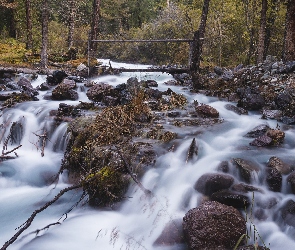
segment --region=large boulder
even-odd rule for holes
[[[245,220],[239,212],[239,211],[232,207],[221,204],[213,201],[208,201],[196,208],[189,210],[185,215],[183,219],[183,226],[184,234],[189,250],[200,250],[223,249],[233,249],[240,238],[246,231],[246,224]]]
[[[47,82],[48,84],[53,86],[59,84],[68,76],[65,72],[66,71],[57,70],[53,72],[52,76],[48,76],[47,78]]]
[[[213,173],[209,173],[202,175],[195,184],[194,188],[199,192],[209,196],[215,192],[225,189],[227,189],[233,184],[234,180],[233,176],[223,174]]]
[[[280,192],[282,187],[282,176],[280,172],[275,168],[267,168],[266,171],[266,182],[270,190],[276,192]]]
[[[59,84],[52,92],[52,99],[55,100],[77,100],[78,98],[78,94],[74,89],[73,91],[73,87],[71,84],[61,83],[63,84]]]
[[[259,167],[257,166],[252,162],[239,158],[234,158],[233,161],[234,165],[238,168],[240,175],[240,176],[245,182],[249,183],[254,180],[256,176],[259,171]]]

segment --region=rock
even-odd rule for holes
[[[290,226],[295,227],[295,202],[292,200],[288,200],[283,206],[280,210],[281,214],[281,216],[286,224]]]
[[[220,67],[216,66],[215,66],[213,70],[214,70],[214,74],[215,73],[219,76],[220,76],[224,73],[224,69]]]
[[[295,116],[293,117],[283,116],[281,120],[282,122],[283,123],[289,125],[294,125],[295,123]]]
[[[246,193],[250,192],[257,191],[262,193],[262,190],[256,187],[249,185],[248,185],[244,183],[238,183],[240,184],[235,184],[230,188],[234,191],[241,193]]]
[[[265,134],[270,128],[268,125],[264,124],[260,125],[254,128],[245,135],[245,137],[256,138]]]
[[[18,86],[22,88],[29,88],[33,89],[33,87],[30,81],[24,77],[21,77],[17,83]]]
[[[240,238],[246,231],[246,222],[239,212],[239,211],[232,207],[221,204],[213,201],[208,201],[196,208],[189,210],[185,215],[183,219],[183,223],[184,235],[189,249],[192,250],[229,249],[233,249]]]
[[[251,146],[264,147],[268,146],[272,144],[272,138],[270,138],[270,137],[266,135],[261,135],[263,136],[260,136],[252,141],[252,142],[249,143]]]
[[[55,100],[77,100],[78,98],[78,93],[72,89],[70,85],[64,84],[59,84],[52,92],[52,99]]]
[[[278,120],[281,119],[282,115],[282,111],[280,110],[263,110],[262,114],[262,118],[265,119],[274,119]]]
[[[290,172],[290,167],[281,160],[280,158],[274,156],[270,158],[267,163],[267,167],[274,168],[276,168],[279,172],[280,173],[284,175],[289,174]]]
[[[278,94],[276,98],[275,97],[275,102],[279,109],[283,109],[287,107],[292,101],[292,96],[286,91],[283,92]]]
[[[220,162],[221,163],[217,166],[217,170],[221,172],[228,173],[229,171],[229,165],[228,161],[224,161]]]
[[[282,187],[282,176],[279,171],[275,168],[267,168],[266,171],[267,175],[266,176],[266,182],[270,190],[274,192],[280,192]]]
[[[50,89],[50,86],[45,82],[43,83],[39,86],[36,88],[39,89],[41,91],[45,91]]]
[[[104,102],[106,96],[110,96],[111,97],[116,98],[117,102],[116,101],[117,105],[119,101],[119,94],[118,90],[114,89],[111,85],[103,83],[100,83],[95,85],[89,89],[88,90],[86,94],[89,99],[95,102]]]
[[[234,112],[239,115],[243,115],[241,114],[247,115],[248,113],[248,111],[240,107],[237,107],[231,104],[226,104],[225,107],[226,109]]]
[[[252,94],[248,94],[238,101],[238,107],[241,107],[248,110],[259,110],[263,107],[265,103],[264,98],[260,95],[262,94],[254,94],[250,93]]]
[[[219,116],[219,112],[214,108],[210,106],[205,104],[201,104],[201,105],[196,107],[196,112],[202,116],[203,117],[218,118]]]
[[[291,187],[292,193],[295,194],[295,172],[292,172],[287,178],[287,182]]]
[[[232,176],[223,174],[213,173],[209,173],[202,175],[195,184],[194,187],[197,191],[201,193],[209,196],[216,192],[224,189],[228,189],[233,183],[234,182],[234,178]]]
[[[85,64],[81,63],[77,66],[76,70],[78,71],[82,71],[88,68],[87,67]]]
[[[198,146],[195,139],[194,137],[189,147],[187,155],[186,163],[187,163],[193,160],[194,156],[197,156],[198,154]]]
[[[241,178],[246,182],[249,183],[255,178],[255,174],[258,172],[259,172],[259,168],[253,164],[253,163],[240,158],[234,158],[233,161],[234,165],[238,168]]]
[[[226,190],[223,190],[216,192],[211,195],[211,200],[216,201],[225,205],[231,206],[238,209],[244,209],[248,207],[251,203],[248,197],[242,194],[240,194],[236,192]]]
[[[278,129],[269,129],[266,133],[266,135],[272,139],[271,145],[276,146],[277,146],[283,143],[285,137],[285,133],[282,131]]]
[[[175,220],[168,222],[158,238],[156,240],[153,245],[156,246],[172,246],[176,244],[182,244],[185,242],[184,240],[182,223],[182,219],[177,219],[179,220]]]
[[[47,82],[49,85],[53,85],[53,86],[61,83],[65,77],[66,78],[68,75],[64,72],[66,71],[64,71],[57,70],[53,72],[52,76],[48,76],[47,78]]]

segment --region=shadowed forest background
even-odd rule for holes
[[[98,4],[98,14],[97,23],[98,30],[97,39],[166,39],[186,38],[192,39],[194,33],[198,28],[202,11],[203,0],[105,0],[98,1],[88,0],[67,0],[63,1],[51,0],[0,0],[0,47],[1,63],[30,63],[37,59],[42,46],[42,10],[43,6],[48,6],[48,61],[60,62],[73,59],[86,57],[87,49],[87,42],[93,19],[93,7]],[[223,67],[254,63],[269,55],[275,56],[279,59],[283,57],[284,49],[286,14],[288,1],[278,0],[261,1],[257,0],[211,0],[206,27],[206,33],[203,47],[202,66],[210,66],[217,65]],[[108,58],[116,60],[154,64],[166,64],[170,63],[184,65],[188,63],[188,57],[189,43],[174,44],[142,43],[106,44],[102,43],[97,45],[95,56],[103,58]],[[261,27],[264,26],[263,51],[259,53]],[[70,51],[74,51],[75,56],[71,55]]]

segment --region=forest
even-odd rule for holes
[[[85,58],[87,51],[87,41],[98,39],[192,39],[195,31],[199,28],[203,5],[207,2],[209,9],[205,24],[205,34],[202,52],[201,65],[210,67],[216,65],[223,67],[235,66],[239,64],[251,64],[263,61],[268,54],[274,56],[278,59],[294,60],[295,23],[294,19],[294,1],[280,0],[213,0],[209,1],[197,0],[69,0],[62,1],[51,0],[0,0],[0,47],[1,63],[25,63],[35,62],[41,59],[41,64],[47,64],[47,60],[55,62],[62,62],[70,59]],[[100,43],[93,44],[91,48],[95,57],[131,62],[137,62],[153,64],[167,64],[186,65],[188,61],[189,43]],[[8,52],[7,45],[15,48],[13,52]]]

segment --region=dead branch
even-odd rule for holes
[[[34,231],[29,233],[29,234],[23,236],[22,238],[28,237],[27,236],[32,234],[36,234],[36,237],[39,233],[39,232],[43,231],[47,229],[49,229],[50,226],[58,225],[62,224],[59,222],[54,222],[56,223],[52,223],[41,229],[38,229]]]
[[[125,158],[118,149],[118,152],[123,162],[124,167],[127,172],[131,177],[134,181],[139,187],[146,195],[152,195],[152,192],[144,187],[141,182],[137,179],[135,174],[133,173],[132,172],[129,167]]]
[[[64,194],[69,191],[82,187],[82,183],[79,183],[79,184],[72,186],[66,188],[61,190],[54,198],[54,199],[46,203],[45,205],[38,209],[34,211],[30,217],[29,217],[25,223],[24,223],[18,228],[16,229],[19,229],[11,239],[10,239],[6,242],[5,243],[0,250],[6,250],[8,246],[9,246],[15,241],[16,241],[19,236],[31,225],[37,214],[41,212],[47,208],[55,202]]]
[[[44,152],[46,144],[47,139],[48,140],[47,132],[48,131],[44,130],[44,133],[40,135],[33,132],[33,134],[39,137],[38,143],[39,142],[41,141],[42,145],[41,152],[41,156],[44,157]],[[39,149],[37,145],[33,143],[36,146],[37,150]]]
[[[5,156],[13,152],[19,148],[23,146],[21,145],[18,146],[11,150],[6,152],[5,153],[3,149],[2,153],[1,157]]]

